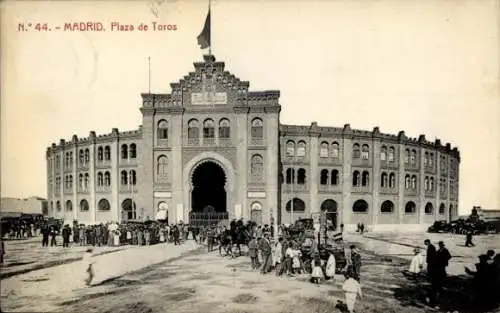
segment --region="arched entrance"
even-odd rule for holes
[[[217,223],[217,222],[228,218],[227,205],[226,183],[227,179],[226,174],[220,165],[212,161],[204,161],[195,168],[192,173],[191,180],[192,189],[191,194],[191,205],[190,224],[202,226],[203,225]]]
[[[327,223],[327,225],[332,225],[335,230],[337,227],[337,202],[331,199],[326,199],[321,205],[321,212],[325,212]]]
[[[133,220],[137,220],[136,203],[130,199],[125,199],[122,203],[122,220],[124,221]]]

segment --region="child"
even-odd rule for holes
[[[342,288],[345,293],[346,302],[347,306],[349,312],[352,313],[354,312],[354,307],[356,300],[357,295],[359,294],[360,298],[362,297],[361,287],[358,281],[353,278],[353,274],[352,271],[348,271],[345,275],[345,280]]]
[[[321,267],[321,260],[319,254],[315,254],[314,258],[313,259],[313,265],[311,281],[313,283],[319,284],[320,278],[324,276],[323,273],[323,271]]]
[[[82,259],[83,265],[86,270],[87,276],[86,274],[87,278],[85,279],[85,283],[88,287],[90,285],[94,276],[94,272],[92,264],[93,266],[94,261],[92,253],[93,252],[92,248],[88,248],[90,249],[87,249]]]
[[[297,245],[295,245],[293,250],[292,265],[292,273],[295,274],[301,274],[301,263],[300,259],[302,255],[301,251],[299,250]]]

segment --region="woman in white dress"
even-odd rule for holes
[[[326,268],[325,272],[326,280],[328,280],[335,277],[334,276],[336,271],[336,260],[334,255],[331,251],[329,257],[327,261]]]
[[[119,246],[120,244],[120,231],[116,230],[113,233],[113,242],[114,246]]]

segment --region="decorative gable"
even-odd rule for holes
[[[279,91],[248,92],[250,82],[241,80],[229,72],[224,70],[225,66],[224,62],[216,62],[214,55],[204,55],[204,62],[194,62],[195,71],[190,73],[175,83],[170,83],[172,90],[171,94],[142,94],[143,102],[143,107],[156,108],[195,107],[219,107],[274,106],[278,107]]]

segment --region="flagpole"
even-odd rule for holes
[[[148,93],[151,94],[151,67],[150,56],[148,56]]]
[[[211,23],[212,17],[210,17],[210,23],[209,27],[210,31],[210,37],[209,48],[208,46],[209,50],[209,54],[211,57],[212,53],[212,33],[211,35],[212,30]],[[211,16],[211,4],[212,0],[209,0],[209,13]]]

